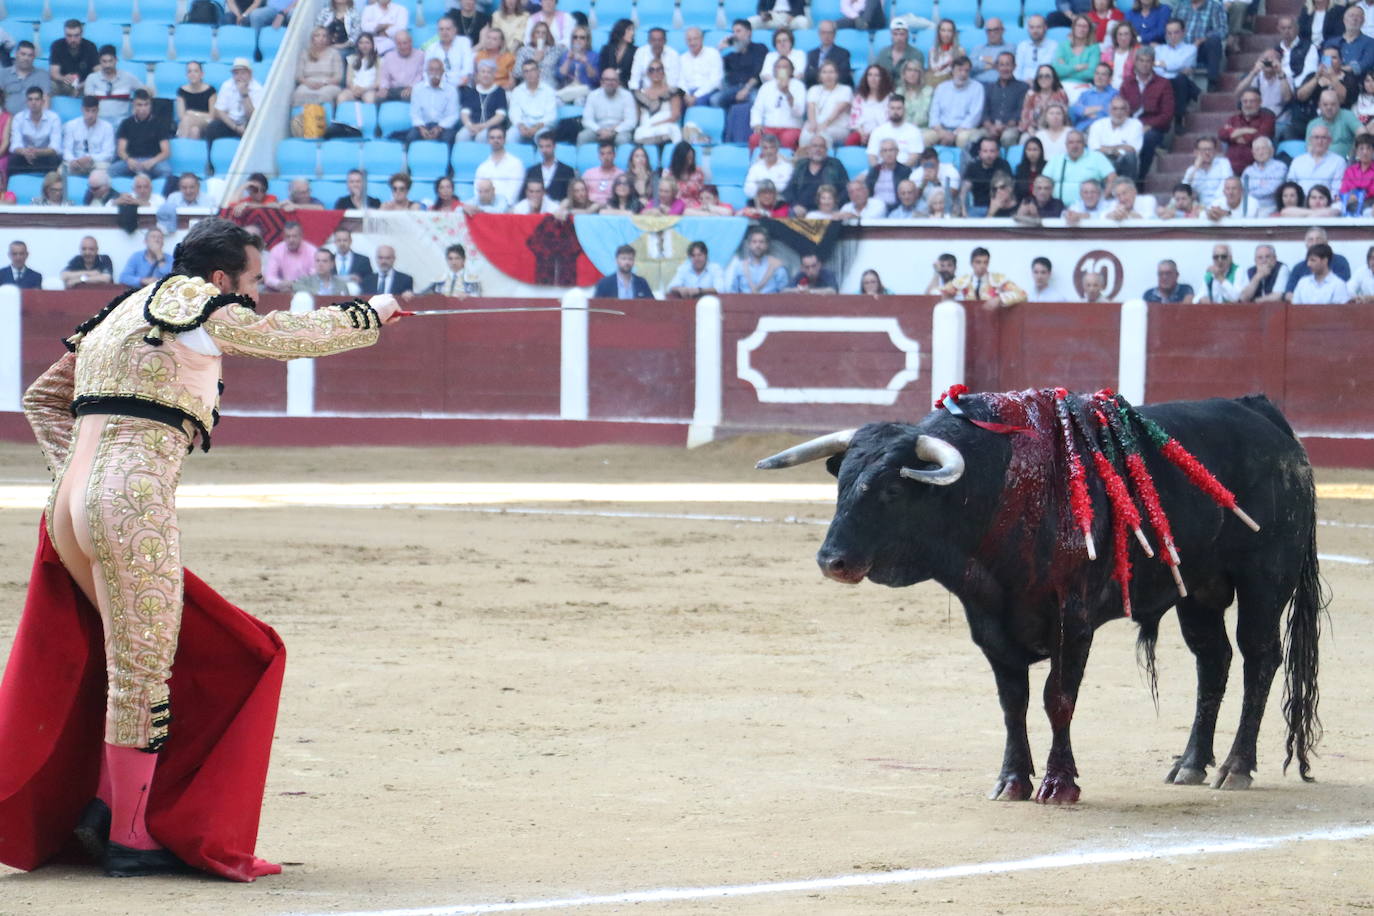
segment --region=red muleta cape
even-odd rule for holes
[[[149,831],[188,865],[231,880],[245,881],[280,872],[280,867],[253,856],[285,662],[285,646],[272,629],[231,604],[186,569],[182,625],[170,683],[173,717],[172,736],[160,754],[148,807]],[[95,794],[102,752],[107,679],[100,617],[70,577],[40,523],[39,543],[22,616],[0,690],[0,862],[27,871],[53,861],[85,861],[71,832],[83,808]]]

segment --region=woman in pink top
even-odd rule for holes
[[[678,198],[683,202],[684,207],[688,205],[699,205],[701,192],[706,182],[705,174],[697,165],[694,147],[683,140],[674,146],[669,166],[664,170],[664,174],[673,178],[676,186]]]
[[[1365,197],[1363,210],[1374,203],[1374,135],[1361,134],[1356,137],[1354,148],[1353,160],[1345,170],[1340,187],[1340,193],[1343,197],[1348,194],[1362,191]]]

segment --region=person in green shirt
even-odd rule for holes
[[[1334,90],[1323,90],[1319,98],[1318,115],[1308,123],[1305,136],[1310,137],[1313,130],[1321,124],[1329,129],[1331,136],[1330,151],[1348,160],[1351,154],[1355,136],[1363,128],[1358,118],[1350,109],[1341,108],[1338,95]]]

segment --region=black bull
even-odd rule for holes
[[[1052,727],[1052,745],[1036,800],[1064,804],[1079,799],[1069,728],[1095,628],[1122,615],[1120,588],[1113,580],[1107,502],[1102,485],[1090,474],[1099,558],[1091,562],[1065,506],[1064,482],[1014,456],[1020,434],[989,431],[940,409],[916,424],[879,423],[823,437],[758,463],[761,468],[783,467],[823,457],[838,480],[837,509],[817,558],[825,576],[851,584],[863,579],[898,588],[933,578],[961,600],[973,637],[993,668],[1007,734],[1001,773],[989,797],[1016,800],[1030,798],[1034,771],[1026,728],[1030,664],[1050,659],[1043,701]],[[1296,754],[1303,779],[1310,779],[1308,756],[1321,731],[1316,708],[1319,616],[1323,608],[1315,540],[1315,494],[1310,463],[1286,420],[1265,397],[1156,404],[1139,412],[1163,426],[1228,488],[1261,527],[1255,533],[1193,486],[1177,468],[1147,446],[1144,454],[1172,527],[1188,597],[1181,597],[1166,566],[1130,542],[1134,575],[1130,591],[1141,651],[1153,678],[1153,650],[1161,617],[1176,606],[1183,637],[1195,656],[1198,681],[1196,713],[1187,745],[1165,779],[1176,784],[1201,784],[1214,761],[1214,732],[1233,654],[1223,617],[1234,596],[1238,606],[1236,636],[1244,661],[1244,697],[1237,735],[1214,780],[1218,788],[1246,788],[1251,784],[1261,720],[1273,677],[1286,658],[1279,626],[1288,605],[1285,699],[1288,763]],[[965,395],[959,402],[973,419],[995,420],[985,397]]]

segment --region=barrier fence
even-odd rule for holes
[[[993,311],[925,296],[732,296],[663,301],[599,302],[575,290],[563,297],[561,312],[408,319],[387,330],[378,346],[329,358],[288,363],[228,358],[224,364],[223,423],[215,442],[287,445],[499,443],[573,445],[601,442],[699,444],[719,437],[766,430],[822,431],[879,420],[916,420],[929,410],[933,398],[955,381],[979,391],[1060,385],[1083,392],[1114,386],[1138,403],[1265,392],[1285,411],[1318,463],[1374,467],[1374,362],[1365,357],[1374,341],[1374,306],[1247,305],[1033,304]],[[31,435],[18,412],[22,388],[61,354],[60,339],[109,299],[110,290],[19,293],[13,286],[0,288],[0,438],[22,442]],[[312,297],[267,294],[260,308],[311,309]],[[559,304],[556,300],[481,299],[482,307]],[[627,311],[624,317],[587,312],[588,304]],[[474,303],[433,299],[437,307]]]

